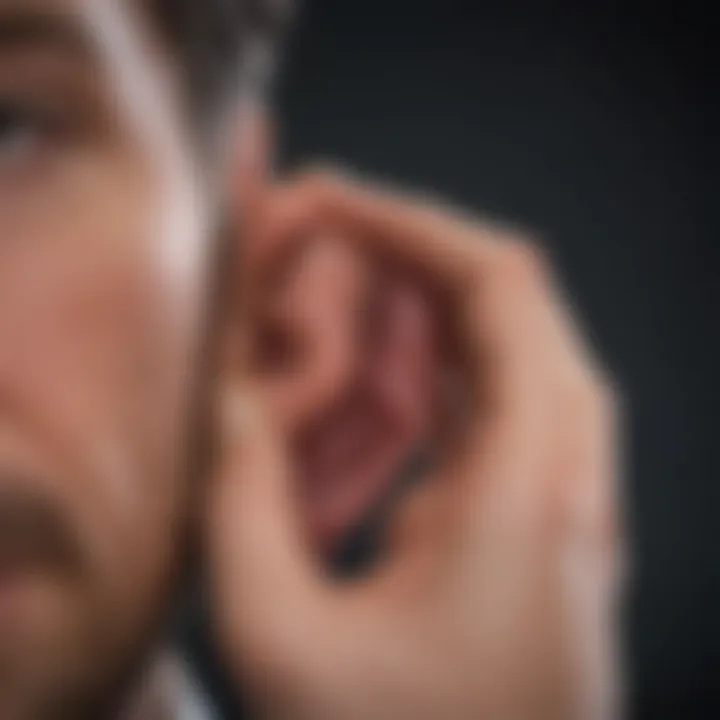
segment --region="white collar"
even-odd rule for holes
[[[209,700],[189,667],[183,658],[175,653],[164,658],[160,670],[160,679],[163,683],[164,693],[169,710],[169,717],[173,720],[215,720],[216,716]]]
[[[174,651],[165,651],[152,663],[139,691],[131,705],[130,712],[122,715],[123,720],[145,720],[149,718],[161,720],[217,720],[217,714],[185,659]]]

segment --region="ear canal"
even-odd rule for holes
[[[320,552],[326,553],[379,508],[391,493],[395,476],[429,432],[434,366],[434,331],[430,309],[418,285],[359,255],[353,246],[339,237],[323,236],[309,243],[285,277],[285,284],[266,300],[264,323],[273,330],[265,335],[267,355],[260,354],[261,371],[271,375],[276,412],[282,416],[293,454],[297,501],[309,539]]]

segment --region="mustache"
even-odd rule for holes
[[[16,478],[10,482],[5,482],[5,478],[0,478],[0,576],[16,570],[41,569],[64,574],[81,570],[83,565],[83,555],[81,545],[73,526],[53,500],[31,490],[28,483]]]

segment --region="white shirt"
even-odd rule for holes
[[[186,661],[178,653],[165,651],[152,664],[130,706],[130,711],[120,716],[122,720],[217,720],[218,714],[196,679]]]

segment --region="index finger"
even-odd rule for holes
[[[496,226],[485,225],[464,217],[454,209],[450,211],[429,197],[413,196],[383,189],[376,190],[346,177],[322,173],[313,173],[301,179],[276,188],[268,200],[265,222],[252,246],[247,248],[248,265],[261,275],[269,268],[276,267],[278,261],[292,253],[297,244],[319,232],[331,232],[389,260],[420,272],[445,290],[464,290],[469,281],[476,279],[478,267],[493,258],[501,244],[498,238],[510,234]]]

